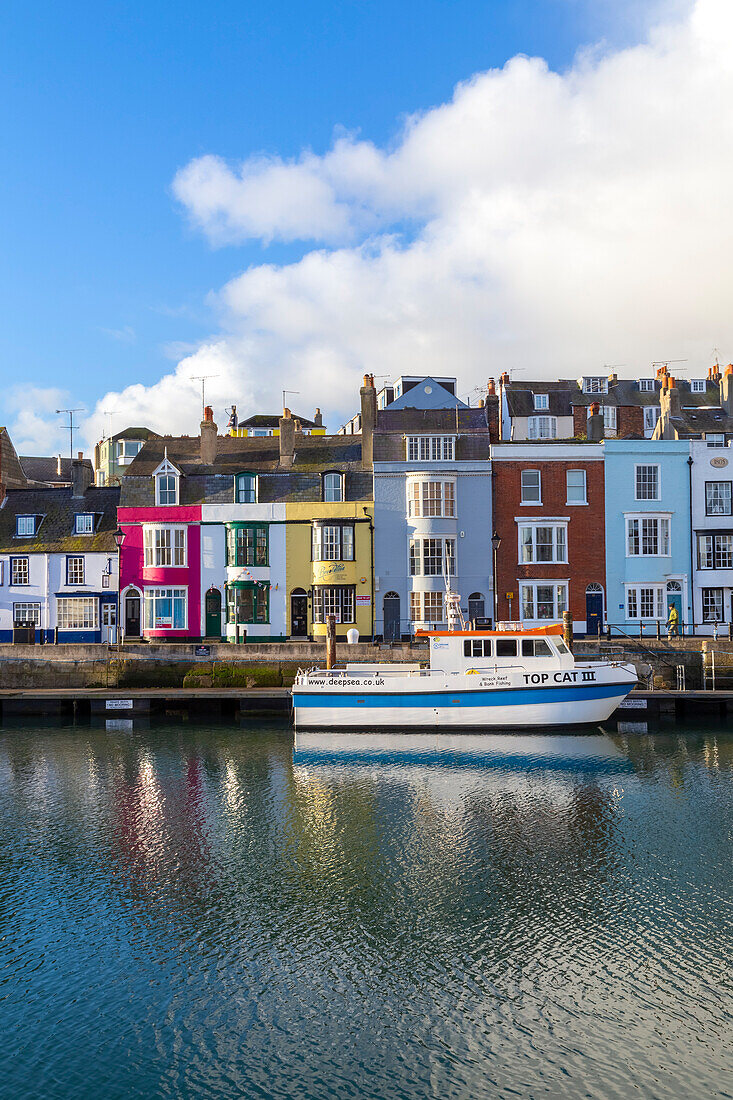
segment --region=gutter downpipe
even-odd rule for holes
[[[376,614],[375,599],[375,574],[374,551],[374,528],[373,517],[368,513],[366,505],[362,507],[365,517],[369,520],[370,538],[370,552],[371,596],[371,640],[373,645],[375,640],[375,618]]]
[[[694,584],[694,541],[693,520],[692,497],[692,472],[693,460],[690,454],[687,459],[688,469],[689,505],[690,525],[689,523],[690,539],[689,549],[690,555],[690,590],[691,628],[691,636],[695,634],[695,618],[694,597],[695,593]]]

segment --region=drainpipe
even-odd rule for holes
[[[694,635],[695,631],[695,618],[694,597],[695,593],[694,584],[694,540],[693,521],[692,498],[692,472],[693,460],[690,454],[687,461],[688,465],[689,510],[690,521],[689,525],[690,539],[689,551],[690,553],[690,590],[691,628],[691,634]]]
[[[368,512],[366,506],[363,506],[364,515],[369,519],[370,539],[371,594],[371,636],[372,644],[374,644],[375,632],[375,574],[374,551],[374,527],[373,518]]]

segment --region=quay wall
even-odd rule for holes
[[[325,665],[325,647],[323,643],[270,643],[235,646],[225,643],[209,645],[207,655],[197,656],[198,646],[191,644],[125,644],[120,651],[100,645],[0,645],[0,688],[139,687],[290,687],[298,669]],[[366,662],[412,663],[427,662],[427,645],[376,646],[366,642],[352,645],[337,642],[336,659],[338,664]]]

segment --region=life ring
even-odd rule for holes
[[[479,670],[475,669],[468,669],[466,673],[467,675],[478,674],[479,674]]]

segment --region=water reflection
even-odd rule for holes
[[[718,730],[639,736],[610,733],[570,737],[298,734],[272,726],[249,731],[179,727],[139,731],[30,728],[0,731],[0,1024],[5,1039],[6,1095],[390,1097],[548,1095],[656,1096],[723,1095],[731,1009],[720,988],[730,946],[730,825],[733,738]]]

